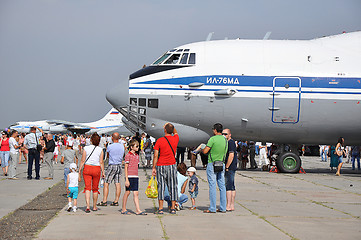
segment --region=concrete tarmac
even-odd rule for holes
[[[114,198],[114,186],[111,185],[107,207],[99,207],[99,211],[86,214],[84,194],[80,192],[78,200],[79,211],[75,213],[65,211],[65,207],[38,235],[38,239],[182,239],[323,239],[361,239],[361,172],[351,170],[350,164],[345,164],[340,177],[335,176],[328,168],[329,163],[320,162],[319,157],[303,157],[303,166],[308,174],[280,174],[249,170],[238,171],[235,178],[237,191],[236,202],[236,210],[232,212],[211,214],[201,212],[209,207],[208,188],[205,169],[197,168],[197,174],[199,178],[199,193],[196,203],[198,210],[190,210],[191,205],[190,200],[184,204],[185,209],[180,211],[175,215],[171,215],[167,212],[163,215],[157,215],[153,214],[158,204],[156,200],[148,199],[144,193],[151,171],[140,169],[140,190],[139,195],[141,208],[147,212],[148,216],[124,215],[119,214],[121,207],[108,206]],[[25,176],[20,180],[15,181],[7,180],[1,180],[0,185],[3,190],[0,199],[2,206],[6,206],[7,212],[13,211],[61,179],[62,173],[61,165],[56,165],[55,180],[26,181]],[[128,200],[127,208],[131,211],[135,211],[132,194]],[[124,182],[122,182],[122,196],[124,192]],[[97,201],[102,201],[102,193]],[[185,161],[188,166],[190,161]]]
[[[54,180],[44,180],[44,177],[48,177],[48,171],[44,164],[41,164],[40,175],[42,180],[34,180],[35,175],[34,166],[33,164],[33,180],[27,180],[27,165],[25,161],[17,165],[17,174],[18,180],[11,180],[4,176],[1,171],[0,182],[0,218],[2,218],[33,199],[38,195],[43,192],[47,190],[57,183],[63,178],[64,170],[64,165],[60,164],[60,159],[57,165],[54,164]]]

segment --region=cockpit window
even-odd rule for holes
[[[182,52],[184,50],[182,49],[178,49],[177,52]]]
[[[160,64],[167,58],[169,58],[167,57],[171,55],[168,53],[166,53],[157,60],[153,63],[155,65]]]
[[[173,49],[168,52],[175,52],[176,50],[177,49]]]
[[[189,59],[188,64],[195,64],[196,59],[195,58],[195,53],[191,53]]]
[[[189,54],[188,53],[184,53],[182,56],[181,61],[180,59],[180,64],[187,64],[188,56]]]
[[[177,64],[180,57],[180,54],[174,54],[166,60],[164,64]]]

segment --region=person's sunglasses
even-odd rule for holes
[[[229,134],[227,133],[222,133],[222,135],[226,135],[225,136]]]

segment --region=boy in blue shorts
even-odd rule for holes
[[[67,210],[69,213],[72,209],[74,213],[75,212],[77,211],[77,207],[78,187],[78,183],[79,175],[77,171],[77,166],[75,163],[71,163],[69,169],[70,167],[70,172],[67,177],[67,185],[68,201],[69,201]],[[74,198],[74,204],[72,208],[72,201]]]
[[[189,185],[189,192],[191,197],[192,205],[191,210],[195,210],[196,208],[195,204],[195,200],[198,194],[198,179],[196,176],[196,169],[193,167],[189,167],[187,171],[189,176],[190,176]]]

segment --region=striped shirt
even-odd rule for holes
[[[125,164],[129,164],[128,167],[128,177],[138,177],[138,169],[139,159],[139,155],[135,153],[136,154],[131,153],[131,151],[129,151],[127,155],[125,157]]]

